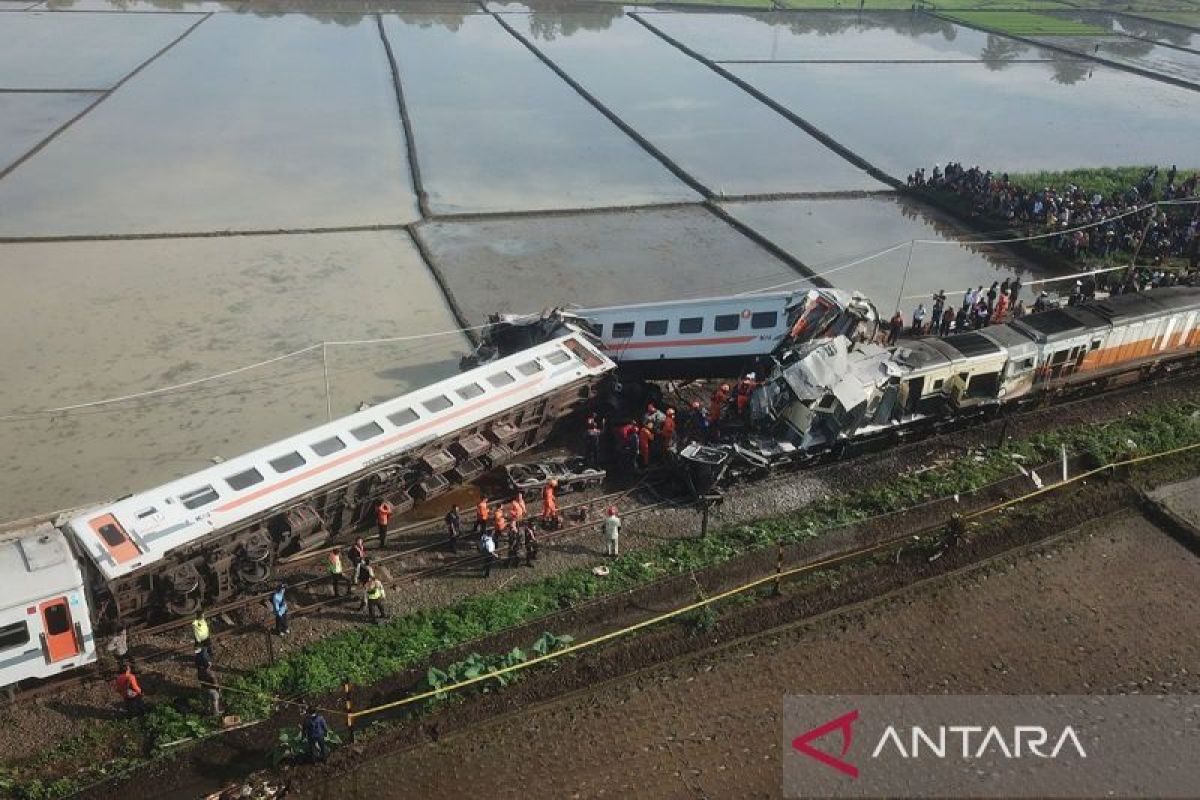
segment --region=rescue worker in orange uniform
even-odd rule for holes
[[[388,501],[384,500],[379,505],[377,509],[377,526],[379,541],[379,546],[382,548],[386,546],[386,542],[390,520],[393,509],[392,505]]]
[[[527,509],[525,500],[522,491],[518,491],[509,505],[509,516],[512,522],[518,525],[524,520],[527,515]]]
[[[667,411],[660,430],[659,441],[661,451],[664,456],[672,451],[675,445],[676,423],[676,413],[674,407],[669,407]]]
[[[756,386],[755,373],[750,373],[743,378],[739,384],[736,399],[736,405],[738,416],[745,416],[748,409],[751,396]]]
[[[146,712],[146,707],[142,690],[130,664],[126,663],[123,667],[121,674],[114,680],[114,689],[121,698],[127,714],[131,716],[143,716]]]
[[[552,479],[544,486],[542,496],[542,507],[541,520],[543,525],[548,528],[556,528],[559,521],[559,510],[556,502],[555,491],[559,485],[557,479]]]
[[[730,392],[730,388],[728,384],[723,384],[711,394],[709,409],[709,423],[714,425],[720,421],[723,408]]]
[[[641,426],[638,435],[638,439],[640,463],[643,468],[647,468],[650,463],[651,447],[654,440],[654,433],[650,426],[645,424]]]
[[[497,540],[506,534],[509,526],[509,522],[502,507],[498,507],[493,514],[494,526]]]
[[[476,507],[477,515],[474,532],[481,534],[486,530],[491,514],[490,508],[486,497],[481,497]]]

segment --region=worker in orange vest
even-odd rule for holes
[[[486,497],[481,497],[477,505],[477,515],[474,532],[481,534],[487,529],[487,525],[491,514],[489,503]]]
[[[664,455],[672,451],[675,443],[676,425],[676,413],[674,407],[669,407],[666,412],[660,431],[660,446]]]
[[[709,418],[710,424],[714,425],[720,421],[723,408],[730,392],[730,388],[728,384],[721,384],[720,387],[713,392],[710,400],[709,413]]]
[[[640,463],[643,468],[649,467],[650,462],[651,446],[654,439],[653,429],[647,424],[643,424],[640,429],[638,436]]]
[[[121,674],[114,680],[114,688],[122,699],[126,712],[131,716],[140,716],[146,713],[146,708],[142,690],[130,664],[126,663],[123,667]]]
[[[388,501],[384,500],[379,505],[377,509],[377,525],[379,541],[379,546],[382,548],[386,546],[386,541],[388,533],[388,528],[393,508]]]
[[[527,515],[527,507],[522,491],[518,491],[510,503],[510,515],[511,519],[515,524],[519,524],[524,520]]]
[[[558,486],[558,480],[552,479],[543,487],[542,502],[542,509],[541,520],[543,525],[548,528],[556,528],[560,520],[559,512],[556,501],[555,492]]]
[[[497,507],[493,515],[495,532],[497,539],[505,535],[509,526],[509,522],[504,512],[503,507]]]
[[[751,396],[756,387],[755,374],[751,372],[743,378],[739,384],[736,399],[737,412],[739,416],[744,416],[747,412]]]

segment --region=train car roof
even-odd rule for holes
[[[575,380],[585,374],[600,375],[616,366],[588,343],[583,335],[573,332],[321,425],[149,490],[85,511],[68,519],[65,526],[109,581],[161,559],[166,552],[247,519],[285,507],[299,497],[392,457],[490,417]]]
[[[1031,347],[1035,344],[1032,336],[1027,332],[1010,324],[992,325],[979,330],[978,334],[994,342],[1001,347],[1010,350]]]
[[[636,312],[658,309],[683,308],[721,304],[746,305],[754,301],[768,301],[776,303],[793,297],[807,295],[808,288],[801,290],[766,292],[753,294],[718,297],[710,297],[615,305],[585,308],[571,308],[570,313],[586,318],[590,314],[607,314],[625,311]]]
[[[1193,310],[1200,307],[1200,287],[1182,286],[1178,287],[1165,287],[1145,292],[1112,296],[1085,306],[1095,310],[1114,322],[1149,316],[1157,316],[1165,312]]]
[[[0,608],[9,608],[35,602],[57,592],[82,588],[82,576],[64,536],[48,522],[23,535],[0,542],[0,573],[4,579],[0,594]]]
[[[1010,324],[1019,330],[1027,331],[1030,337],[1041,343],[1073,337],[1085,330],[1105,327],[1109,326],[1109,320],[1100,314],[1086,306],[1075,306],[1049,310],[1024,316]]]

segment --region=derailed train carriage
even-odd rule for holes
[[[684,455],[710,484],[730,467],[757,470],[799,463],[875,438],[900,436],[973,415],[980,415],[1065,392],[1120,384],[1194,363],[1200,352],[1200,287],[1177,287],[1109,298],[1092,304],[1050,310],[1007,323],[944,338],[926,337],[890,349],[841,337],[806,344],[786,354],[750,400],[750,432],[739,441],[716,447],[691,447]]]
[[[100,631],[184,614],[268,587],[277,557],[322,546],[339,533],[371,520],[379,501],[388,499],[399,512],[446,491],[543,442],[561,419],[592,400],[599,382],[615,367],[590,336],[568,326],[551,340],[155,488],[6,535],[0,542],[0,566],[6,579],[0,587],[0,687],[29,678],[45,678],[96,660],[93,625]]]

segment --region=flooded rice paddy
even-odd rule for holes
[[[1020,259],[996,248],[966,244],[954,222],[939,213],[890,196],[859,199],[832,199],[731,203],[722,205],[728,212],[836,286],[864,293],[890,314],[898,297],[903,296],[901,307],[906,316],[923,299],[942,289],[953,298],[971,285],[986,285],[1019,275],[1026,284],[1037,275]],[[874,254],[917,239],[915,245],[904,246],[870,259]],[[852,239],[845,236],[846,229],[859,231]],[[864,259],[859,265],[842,266]]]
[[[0,405],[6,415],[170,386],[273,357],[322,341],[406,336],[457,328],[445,301],[404,231],[4,245],[0,267],[0,337],[5,343]],[[0,421],[0,519],[131,492],[174,477],[325,421],[326,409],[320,350],[219,381],[149,399],[68,413]],[[333,414],[352,413],[361,401],[376,402],[455,371],[467,342],[461,334],[393,344],[329,349]]]
[[[1169,162],[1192,149],[1190,143],[1200,140],[1200,97],[1195,92],[1082,60],[1064,60],[1045,63],[965,64],[906,63],[902,64],[730,64],[729,70],[888,173],[901,179],[915,167],[954,160],[1012,171]]]
[[[461,332],[439,337],[319,350],[163,395],[60,412],[51,409],[189,382],[322,342],[412,336],[478,323],[492,312],[701,296],[807,283],[801,268],[823,272],[837,286],[864,291],[889,311],[900,293],[907,314],[918,296],[1033,272],[1010,252],[965,246],[962,229],[926,208],[899,201],[890,188],[707,63],[711,59],[894,178],[954,158],[1000,170],[1188,162],[1200,133],[1193,92],[1099,63],[1119,42],[1134,66],[1174,78],[1190,73],[1195,39],[1170,25],[1102,14],[1111,37],[1048,48],[976,31],[925,13],[679,13],[619,7],[389,0],[50,0],[37,4],[0,0],[0,458],[0,520],[63,508],[151,486],[320,422],[326,417],[325,366],[331,375],[330,410],[339,415],[450,373],[470,343]],[[903,248],[845,270],[836,267],[914,237],[951,243]]]

